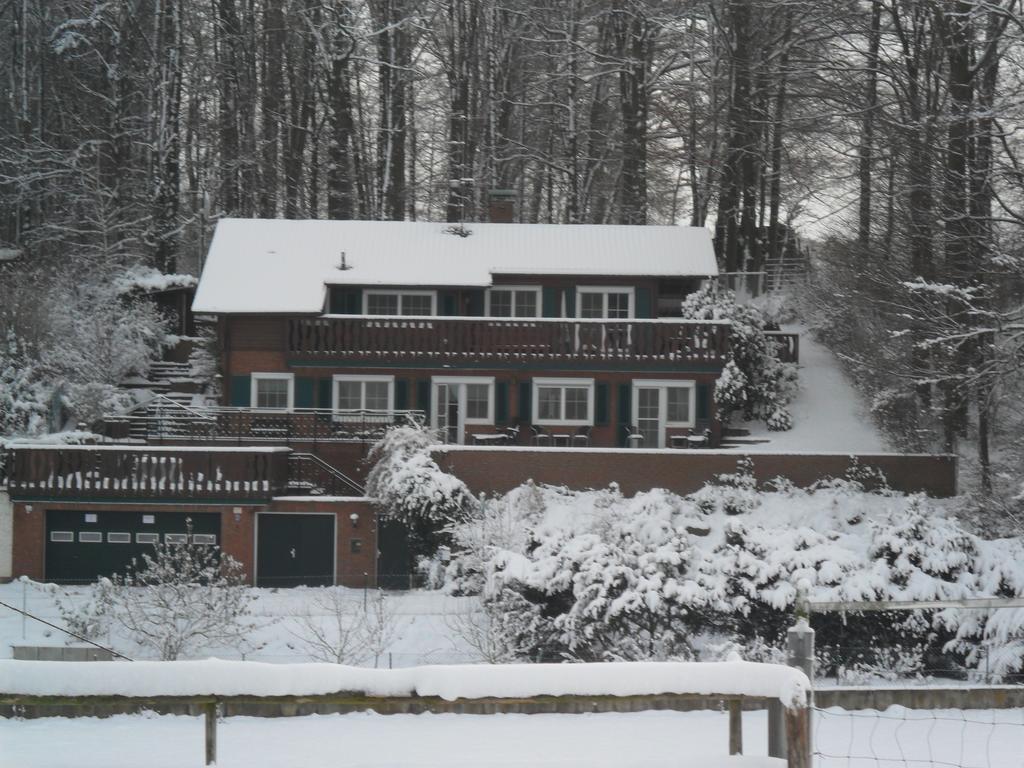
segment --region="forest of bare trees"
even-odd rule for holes
[[[821,332],[861,381],[900,448],[956,450],[965,437],[975,446],[984,489],[992,487],[992,443],[1020,449],[1012,430],[1024,327],[1020,306],[1021,185],[1024,178],[1020,143],[1024,17],[1019,0],[200,0],[0,0],[0,244],[21,248],[23,274],[98,273],[141,262],[165,271],[198,271],[215,220],[225,216],[485,220],[491,190],[514,191],[520,222],[678,224],[713,227],[722,271],[758,271],[781,254],[796,232],[816,242],[814,280],[803,304]],[[18,322],[0,308],[0,328],[17,330]]]

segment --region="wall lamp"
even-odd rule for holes
[[[358,527],[359,517],[358,513],[352,513],[349,517],[351,521],[353,529]]]

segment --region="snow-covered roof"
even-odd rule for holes
[[[709,230],[697,227],[467,223],[468,237],[453,233],[451,224],[418,222],[228,219],[218,222],[193,305],[196,313],[317,313],[323,310],[327,285],[361,285],[485,287],[492,284],[494,275],[537,275],[701,277],[718,274]],[[344,252],[347,269],[338,269]]]
[[[191,275],[181,274],[165,274],[151,267],[140,266],[124,274],[118,279],[116,284],[119,292],[124,293],[137,290],[147,293],[153,293],[182,288],[192,288],[198,283],[197,278]]]

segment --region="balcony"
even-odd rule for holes
[[[339,357],[380,362],[401,362],[421,359],[436,363],[460,363],[511,361],[537,364],[661,361],[690,365],[718,366],[724,363],[728,348],[730,325],[726,322],[661,319],[597,320],[553,318],[513,319],[462,317],[327,316],[318,318],[293,318],[288,321],[287,349],[291,354],[309,359]]]
[[[246,448],[213,448],[118,446],[26,446],[14,446],[8,454],[8,491],[12,498],[105,498],[208,500],[266,500],[288,488],[290,450],[286,448],[256,447]]]

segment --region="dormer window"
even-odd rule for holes
[[[365,295],[364,315],[382,315],[431,316],[436,315],[436,291],[418,291],[366,290]]]

